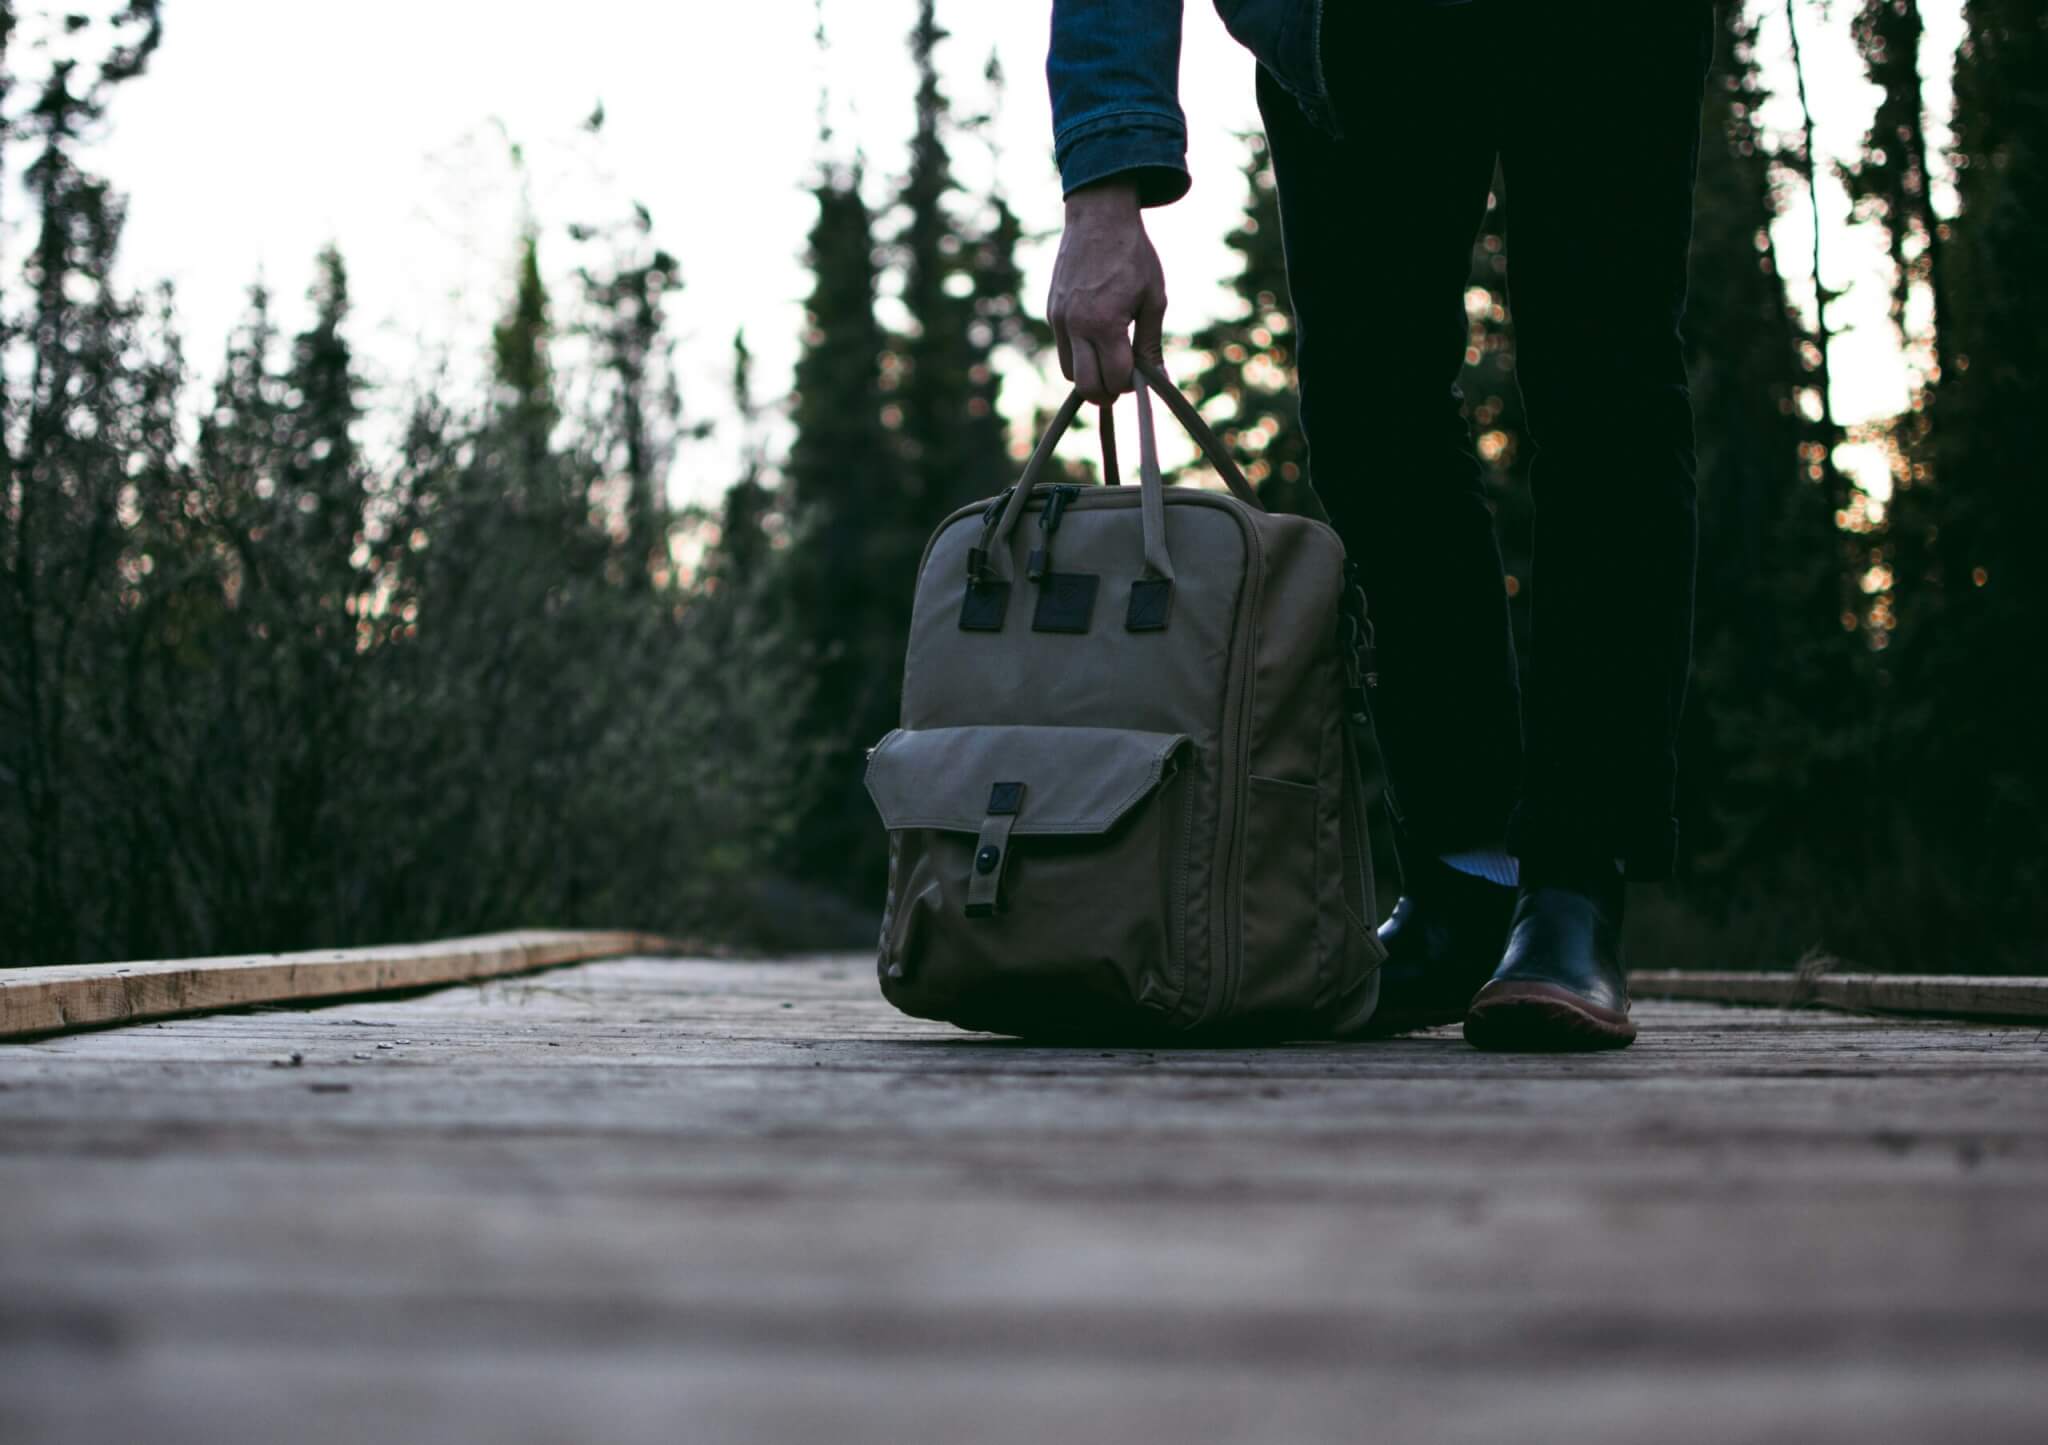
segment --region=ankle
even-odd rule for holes
[[[1625,873],[1620,859],[1557,855],[1533,855],[1522,860],[1521,885],[1524,892],[1545,888],[1565,890],[1588,898],[1605,911],[1618,912],[1625,897]]]

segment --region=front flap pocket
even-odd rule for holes
[[[1014,819],[1008,831],[1018,837],[1104,833],[1165,780],[1189,740],[1187,735],[1085,727],[990,726],[891,731],[871,753],[865,780],[887,829],[931,829],[979,833],[993,809]]]
[[[1004,1032],[1028,1033],[1069,1026],[1093,1013],[1159,1012],[1176,999],[1183,976],[1181,939],[1186,885],[1185,770],[1196,754],[1188,735],[1086,727],[989,726],[893,731],[871,753],[865,782],[891,837],[891,870],[880,958],[884,990],[910,1012]]]

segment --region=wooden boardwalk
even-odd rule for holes
[[[0,1047],[0,1442],[45,1442],[1059,1442],[1242,1441],[1907,1442],[2048,1440],[2048,1040],[2041,1029],[1668,1004],[1642,1006],[1643,1042],[1619,1056],[1483,1057],[1446,1032],[1385,1044],[1230,1052],[1041,1050],[898,1019],[876,999],[866,959],[775,964],[622,960],[392,1001],[192,1019]]]

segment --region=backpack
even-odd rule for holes
[[[889,865],[879,953],[881,991],[898,1010],[970,1029],[1048,1040],[1342,1037],[1363,1028],[1376,1006],[1382,957],[1357,737],[1371,665],[1364,597],[1325,518],[1267,512],[1221,443],[1172,383],[1139,366],[1140,486],[1118,485],[1108,410],[1103,412],[1104,485],[1040,484],[1039,477],[1083,402],[1069,395],[1011,490],[946,517],[928,542],[917,580],[898,727],[869,751],[865,781],[889,836]],[[1165,485],[1157,462],[1147,381],[1196,441],[1228,492]]]

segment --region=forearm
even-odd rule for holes
[[[1185,121],[1177,96],[1183,0],[1053,0],[1047,71],[1054,125],[1055,155],[1067,195],[1111,177],[1133,185],[1142,204],[1159,205],[1178,199],[1188,188]]]

